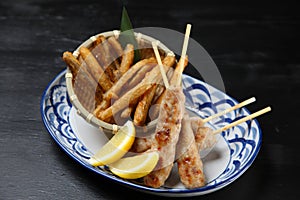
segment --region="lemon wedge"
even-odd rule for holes
[[[123,158],[109,165],[108,166],[112,173],[122,178],[129,179],[135,179],[140,178],[147,175],[148,174],[154,169],[159,159],[159,155],[158,152],[152,151],[154,152],[149,152],[134,156],[130,157]]]
[[[127,121],[122,128],[120,128],[116,134],[97,152],[88,160],[91,165],[94,166],[101,166],[109,164],[114,162],[118,160],[124,156],[128,151],[131,147],[134,141],[136,132],[133,124],[131,121]]]

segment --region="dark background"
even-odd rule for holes
[[[143,27],[147,26],[162,27],[184,32],[185,26],[188,22],[193,24],[191,36],[203,46],[213,58],[220,70],[228,94],[240,101],[255,95],[258,102],[248,107],[252,112],[269,105],[273,107],[273,112],[258,118],[264,135],[261,151],[252,166],[239,179],[228,186],[214,193],[194,198],[195,199],[298,199],[299,195],[298,183],[299,175],[299,129],[298,100],[300,87],[299,10],[295,3],[287,0],[279,2],[269,1],[230,1],[216,0],[194,1],[159,0],[147,1],[136,0],[128,2],[127,9],[135,27]],[[62,52],[67,50],[72,51],[84,40],[90,36],[103,31],[118,29],[120,23],[121,1],[105,0],[86,1],[82,0],[8,0],[0,3],[0,141],[0,199],[119,199],[123,198],[152,199],[158,197],[134,191],[107,180],[83,167],[64,153],[53,140],[44,127],[40,114],[40,102],[43,91],[47,85],[65,66],[61,59]]]

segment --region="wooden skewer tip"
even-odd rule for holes
[[[233,122],[221,128],[214,131],[213,134],[217,134],[222,132],[228,129],[233,127],[234,126],[239,125],[239,124],[255,118],[270,111],[271,111],[271,107],[269,106],[265,108],[258,111],[243,118]]]
[[[220,116],[225,115],[225,114],[240,108],[256,101],[256,98],[254,97],[251,98],[246,100],[227,109],[217,113],[204,119],[203,120],[204,124],[205,123]]]
[[[191,24],[187,24],[186,29],[184,40],[183,45],[181,56],[183,59],[185,58],[187,50],[189,38],[191,30]]]
[[[180,62],[180,74],[182,74],[184,67],[184,59],[185,59],[188,46],[188,43],[191,30],[191,24],[187,24],[186,29],[183,45],[182,50]],[[179,86],[181,82],[181,79],[178,79],[176,85]]]
[[[248,99],[248,101],[252,102],[251,103],[256,101],[256,98],[254,97],[250,97],[252,98]],[[247,100],[246,100],[246,101],[247,101]]]
[[[165,70],[164,70],[160,55],[158,50],[157,46],[159,43],[159,41],[155,41],[151,43],[153,44],[152,45],[156,58],[156,59],[158,63],[160,70],[163,80],[164,83],[166,88],[169,88],[168,78],[167,78]]]

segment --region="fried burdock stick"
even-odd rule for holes
[[[124,119],[128,119],[131,115],[132,111],[133,113],[134,107],[135,106],[129,106],[123,110],[120,115],[120,117]]]
[[[156,63],[156,60],[153,58],[148,58],[150,59],[145,59],[138,62],[129,69],[114,85],[104,96],[104,99],[110,100],[112,98],[118,98],[118,96],[123,87],[128,83],[131,78],[133,78],[133,77],[137,71],[146,65],[150,63]]]
[[[66,52],[63,53],[63,57],[62,58],[64,61],[68,66],[71,71],[71,72],[73,76],[73,80],[76,77],[78,72],[80,68],[80,63],[74,56],[71,52],[66,51]]]
[[[150,63],[156,63],[156,60],[153,58],[148,58],[150,59],[145,59],[138,62],[134,65],[117,81],[103,96],[103,100],[101,104],[95,109],[94,114],[95,116],[99,116],[99,113],[103,111],[108,108],[111,104],[112,99],[117,99],[122,89],[122,88],[126,87],[127,83],[135,76],[136,72],[144,66]]]
[[[127,44],[124,51],[123,50],[122,60],[120,65],[119,68],[114,71],[114,76],[119,80],[122,75],[125,74],[132,65],[134,61],[134,46],[131,44]]]
[[[124,51],[124,55],[123,53],[121,64],[119,70],[120,71],[121,75],[125,74],[133,63],[134,59],[134,46],[131,44],[127,44]]]
[[[145,124],[148,114],[148,112],[152,102],[153,98],[154,97],[157,86],[157,84],[154,84],[151,88],[144,93],[135,110],[134,116],[134,120],[133,121],[135,125],[140,126],[146,125]]]
[[[67,51],[63,53],[63,57],[62,57],[65,63],[67,64],[70,69],[73,76],[73,80],[75,80],[77,78],[81,80],[84,80],[84,83],[81,85],[85,85],[86,84],[92,86],[98,83],[96,82],[95,82],[92,76],[87,70],[85,65],[81,63],[80,62],[71,52],[70,52]],[[101,93],[101,97],[102,99],[102,95]]]
[[[145,93],[148,89],[152,87],[152,84],[150,83],[148,84],[138,85],[137,87],[133,88],[127,92],[119,99],[115,101],[113,105],[112,105],[108,108],[102,111],[100,111],[97,117],[102,120],[105,121],[106,121],[112,118],[114,114],[118,113],[120,111],[126,107],[136,103],[137,102],[139,97]]]
[[[144,78],[146,73],[150,71],[155,65],[156,67],[156,63],[150,63],[152,64],[147,64],[144,66],[139,70],[138,71],[130,81],[127,88],[132,88],[140,82],[141,82],[143,78]],[[132,112],[134,112],[136,107],[136,105],[132,105],[124,109],[121,114],[121,118],[126,119],[130,117]],[[147,98],[144,98],[144,102]]]
[[[107,39],[110,44],[115,52],[117,56],[117,57],[121,57],[123,54],[123,50],[121,45],[117,39],[113,36],[112,36]]]
[[[158,66],[149,71],[146,75],[142,82],[141,82],[137,85],[124,94],[124,95],[115,101],[113,105],[112,105],[108,108],[102,111],[100,111],[97,117],[102,120],[106,120],[110,118],[116,113],[123,109],[132,103],[137,101],[139,97],[143,95],[148,89],[152,87],[152,85],[160,81],[161,77]],[[164,60],[164,66],[167,69],[175,63],[175,57],[173,56],[167,56]],[[118,83],[121,79],[117,82]],[[126,75],[122,76],[123,77]]]
[[[156,61],[152,63],[149,63],[145,65],[141,68],[138,71],[130,80],[128,84],[128,87],[131,88],[138,84],[140,82],[141,82],[144,77],[145,77],[146,73],[153,69],[157,64]]]
[[[73,76],[73,85],[75,94],[76,94],[84,106],[85,107],[86,107],[90,112],[92,108],[93,110],[95,105],[102,101],[102,97],[103,93],[99,86],[97,82],[95,82],[93,78],[89,72],[87,70],[85,65],[80,63],[80,62],[77,58],[76,60],[75,56],[70,52],[67,51],[63,53],[63,57],[62,57],[64,61],[68,66]],[[88,100],[84,97],[92,95],[87,93],[89,92],[94,92],[94,97],[95,103],[91,103],[92,99]]]
[[[94,49],[93,47],[92,52],[99,63],[103,68],[105,72],[112,82],[115,83],[119,78],[120,77],[116,76],[116,70],[117,72],[120,67],[120,64],[118,60],[119,55],[116,55],[116,53],[113,48],[103,35],[99,35],[93,43]]]
[[[94,78],[96,82],[98,82],[101,87],[102,87],[103,91],[107,91],[111,88],[113,84],[107,75],[105,74],[103,69],[88,48],[84,47],[81,47],[79,50],[80,54],[82,57],[85,63],[87,64],[88,70],[92,75]]]

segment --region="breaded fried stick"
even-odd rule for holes
[[[103,69],[93,55],[88,48],[84,47],[81,47],[79,51],[83,59],[86,63],[89,71],[92,75],[94,77],[95,81],[99,83],[99,84],[102,88],[105,91],[109,90],[112,86],[113,85],[112,83],[106,74],[105,74]]]
[[[124,95],[114,102],[114,104],[104,110],[99,112],[97,116],[100,119],[105,121],[106,120],[112,117],[114,113],[116,113],[123,109],[127,106],[133,104],[135,104],[131,102],[137,101],[139,97],[145,93],[145,91],[152,87],[153,84],[159,82],[161,78],[160,72],[158,67],[156,67],[149,72],[148,72],[142,82],[141,82],[133,88],[128,91]],[[164,65],[166,69],[173,65],[175,61],[175,57],[173,56],[167,56],[164,60]],[[117,82],[118,83],[121,79]]]
[[[83,105],[90,111],[94,110],[94,104],[90,102],[93,100],[89,99],[84,98],[92,93],[88,93],[94,91],[95,96],[95,100],[94,98],[96,104],[102,101],[102,97],[103,93],[101,89],[100,91],[99,85],[93,78],[89,72],[87,71],[86,66],[76,59],[74,55],[70,52],[67,51],[63,53],[63,59],[70,69],[73,76],[73,85],[75,94],[77,95]]]
[[[95,109],[94,114],[95,116],[99,116],[99,113],[103,111],[108,108],[111,104],[111,100],[114,99],[118,98],[118,96],[123,88],[135,74],[139,69],[146,65],[150,63],[156,63],[155,59],[153,58],[149,58],[151,59],[145,59],[138,62],[134,65],[109,89],[111,90],[106,91],[104,95],[103,96],[103,100],[99,106]]]
[[[121,64],[119,70],[120,71],[121,75],[125,74],[133,63],[134,59],[134,46],[131,44],[127,44],[124,51],[124,55],[123,53]]]

